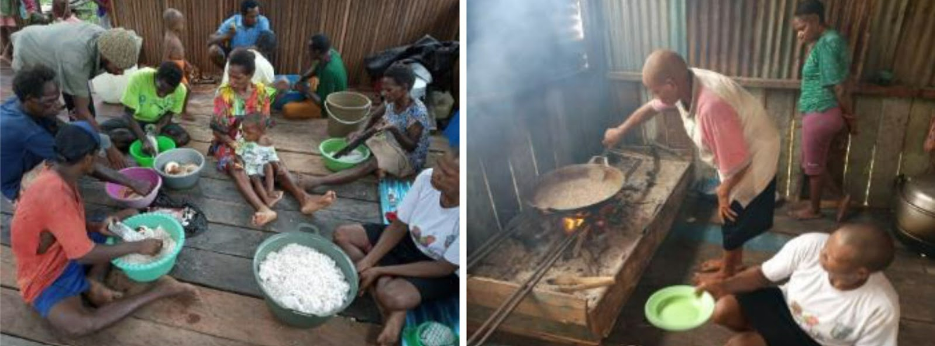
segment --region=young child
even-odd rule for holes
[[[274,178],[279,160],[272,142],[266,134],[267,124],[267,119],[256,113],[252,113],[245,116],[241,124],[243,136],[237,141],[237,146],[235,150],[237,157],[234,164],[236,168],[244,170],[250,179],[255,192],[266,205],[271,208],[283,197],[283,192],[274,189]]]
[[[177,64],[183,71],[183,77],[182,82],[190,91],[188,76],[191,72],[191,65],[185,58],[185,51],[180,36],[184,30],[185,19],[183,14],[178,10],[173,8],[169,8],[164,11],[163,17],[165,32],[163,45],[164,53],[163,61],[171,61]],[[186,111],[190,93],[186,95],[180,116],[185,120],[192,121],[195,119]]]

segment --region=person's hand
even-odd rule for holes
[[[358,273],[361,273],[373,267],[374,263],[374,262],[369,259],[370,258],[365,256],[364,258],[357,262],[355,266]]]
[[[109,226],[113,223],[119,221],[119,218],[114,216],[107,216],[100,224],[96,231],[101,234],[110,237],[115,237],[119,238],[119,235],[115,234],[109,230]]]
[[[723,284],[725,282],[721,279],[713,278],[709,277],[704,279],[698,279],[696,283],[695,293],[699,296],[704,292],[708,292],[716,299],[728,294]]]
[[[139,245],[137,253],[150,256],[154,256],[160,252],[164,243],[160,240],[156,239],[144,239],[144,240],[137,242]]]
[[[617,128],[608,128],[605,132],[603,141],[602,142],[603,145],[608,148],[612,147],[617,144],[623,135],[623,131]]]
[[[126,159],[115,147],[111,147],[106,151],[106,155],[111,167],[115,170],[119,170],[123,169],[127,167]]]
[[[236,27],[236,23],[232,22],[228,28],[227,34],[232,35],[236,34],[237,29]]]
[[[152,143],[148,140],[143,139],[145,140],[140,141],[142,142],[142,148],[143,152],[147,154],[152,156],[156,156],[157,154],[156,148],[153,147]]]
[[[730,207],[730,202],[729,191],[726,191],[720,187],[717,189],[718,209],[718,213],[725,222],[730,220],[731,222],[736,221],[737,213],[733,211]]]
[[[289,90],[290,88],[288,80],[284,78],[281,78],[275,82],[274,85],[275,89],[279,92],[285,92]]]
[[[396,128],[397,127],[393,124],[389,122],[384,120],[381,124],[380,122],[377,127],[376,126],[377,132],[386,131]]]
[[[348,143],[351,143],[358,139],[362,134],[362,131],[356,131],[349,133],[346,139]]]
[[[307,82],[305,81],[301,81],[296,83],[293,87],[295,90],[300,92],[304,94],[307,94],[309,90],[309,86]]]
[[[844,113],[842,111],[842,116],[844,119],[847,126],[848,130],[851,135],[857,135],[858,133],[858,125],[856,116],[852,114]]]
[[[135,192],[141,196],[146,196],[150,194],[153,188],[153,187],[149,182],[142,180],[131,180],[127,187],[131,188]]]
[[[359,274],[360,278],[359,295],[363,295],[376,281],[379,277],[383,275],[382,270],[378,267],[372,267],[365,270]]]

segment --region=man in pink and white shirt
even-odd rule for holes
[[[747,241],[771,228],[775,204],[775,179],[780,149],[780,138],[776,126],[758,100],[730,78],[712,71],[687,67],[683,58],[673,51],[659,50],[649,55],[643,69],[643,82],[656,98],[637,109],[622,125],[605,131],[604,146],[613,146],[628,132],[660,112],[669,109],[676,109],[680,114],[687,134],[697,146],[701,160],[717,169],[721,183],[717,190],[719,215],[723,218],[723,247],[725,251],[722,259],[705,262],[700,270],[704,272],[718,271],[717,276],[724,277],[733,276],[737,268],[742,262],[742,246]]]

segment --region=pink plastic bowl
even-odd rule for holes
[[[105,184],[106,193],[112,198],[127,208],[140,209],[148,207],[155,199],[162,184],[162,179],[156,171],[150,168],[135,167],[131,167],[118,171],[131,179],[148,181],[154,187],[148,196],[137,199],[130,199],[121,197],[121,191],[126,188],[118,184],[108,183]]]

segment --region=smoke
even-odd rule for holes
[[[579,14],[576,0],[472,0],[467,2],[467,92],[468,96],[493,95],[531,89],[552,80],[558,75],[576,68],[581,63],[582,49]]]

